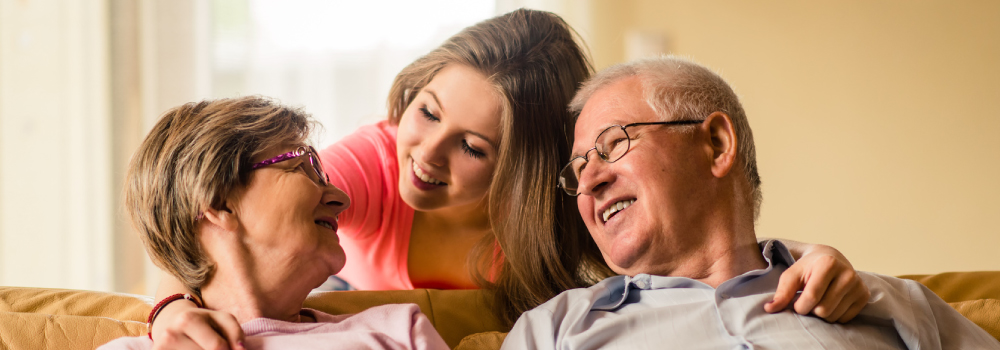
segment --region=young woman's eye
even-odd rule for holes
[[[470,146],[467,141],[463,140],[462,141],[461,146],[463,151],[470,156],[476,159],[480,159],[484,157],[485,157],[485,153],[481,151],[475,149]]]
[[[419,110],[427,120],[434,121],[439,121],[440,119],[432,114],[426,107],[420,107]]]

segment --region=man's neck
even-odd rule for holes
[[[752,270],[765,268],[767,264],[762,255],[756,240],[725,241],[716,239],[710,241],[685,259],[671,271],[668,275],[692,278],[716,288],[724,282]]]
[[[672,238],[668,245],[677,249],[667,253],[670,257],[655,256],[650,259],[667,259],[661,264],[647,264],[652,274],[668,276],[691,278],[715,287],[730,279],[752,270],[761,269],[767,266],[756,240],[752,214],[740,213],[724,206],[719,206],[713,211],[707,211],[702,215],[690,218],[690,222],[698,224],[676,229],[684,231],[664,234]]]

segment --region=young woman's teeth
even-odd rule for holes
[[[636,201],[633,198],[632,200],[620,201],[611,206],[604,211],[603,216],[603,221],[606,222],[614,214],[628,207]]]
[[[413,164],[413,170],[417,177],[421,179],[422,182],[439,185],[444,183],[432,177],[425,173],[417,166],[415,162]]]

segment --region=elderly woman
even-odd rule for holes
[[[351,348],[448,349],[445,343],[415,304],[382,305],[354,315],[336,316],[301,307],[309,292],[344,267],[345,255],[337,236],[337,216],[350,205],[346,194],[329,183],[314,149],[304,143],[313,124],[305,113],[256,97],[188,103],[167,112],[148,135],[132,159],[126,178],[125,203],[131,222],[140,235],[152,260],[200,296],[179,295],[169,299],[187,298],[203,304],[205,308],[233,314],[245,334],[245,348],[279,348]],[[151,337],[119,338],[101,348],[145,349],[154,346]]]

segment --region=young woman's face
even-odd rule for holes
[[[500,97],[482,74],[467,66],[454,64],[445,67],[419,92],[404,112],[399,123],[397,139],[397,152],[400,172],[399,187],[402,199],[417,210],[428,211],[445,208],[480,205],[488,190],[498,154],[500,119]]]

